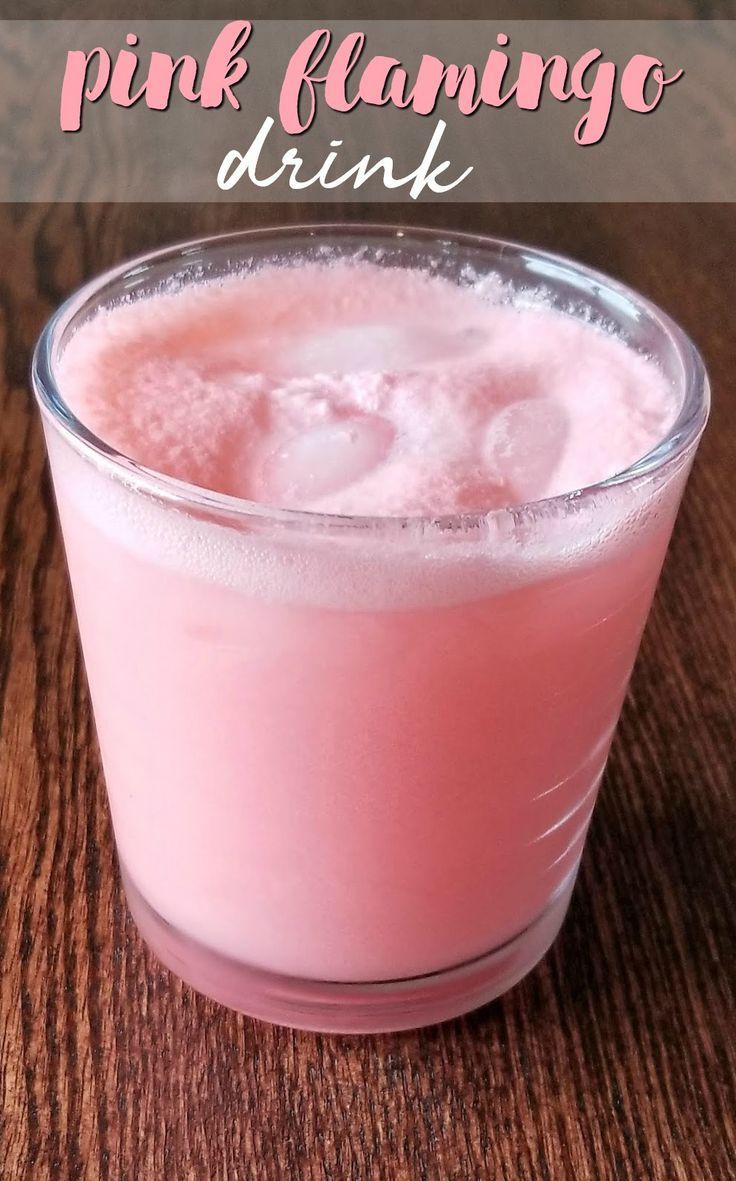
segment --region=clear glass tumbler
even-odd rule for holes
[[[41,409],[128,904],[146,941],[165,964],[199,990],[249,1015],[302,1028],[350,1032],[412,1028],[461,1014],[501,994],[531,970],[555,939],[568,906],[599,784],[680,499],[708,409],[707,378],[695,347],[669,317],[613,280],[548,253],[492,239],[389,227],[325,226],[248,232],[189,243],[137,259],[99,277],[70,298],[46,326],[33,357],[33,385]],[[656,359],[680,398],[679,418],[666,438],[631,468],[584,490],[511,509],[438,518],[352,518],[275,509],[197,488],[142,467],[98,438],[64,404],[54,375],[66,341],[97,309],[154,292],[168,279],[191,284],[276,260],[298,261],[357,254],[385,266],[421,267],[460,283],[484,273],[614,329],[634,348]]]

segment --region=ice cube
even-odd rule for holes
[[[315,426],[289,439],[268,456],[262,468],[259,495],[283,507],[297,507],[332,494],[356,482],[382,463],[393,445],[394,431],[389,423],[377,416],[362,416]]]
[[[492,417],[486,429],[482,449],[484,462],[492,475],[505,483],[518,503],[547,496],[551,479],[562,458],[568,431],[568,420],[564,409],[550,398],[540,397],[516,401],[503,407]]]
[[[390,373],[419,367],[440,360],[463,356],[476,349],[483,343],[484,335],[471,328],[449,332],[436,325],[430,332],[425,326],[408,322],[400,325],[365,323],[331,327],[325,331],[316,331],[295,341],[279,362],[283,372],[293,376],[312,376],[318,373],[345,375],[366,372]]]
[[[404,368],[421,359],[422,353],[405,330],[382,324],[361,324],[331,327],[328,331],[316,331],[295,341],[283,363],[294,376],[309,376],[319,373],[349,374],[363,371],[384,372]]]

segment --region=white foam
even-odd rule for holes
[[[58,438],[52,428],[46,431],[64,532],[74,530],[76,517],[141,560],[193,579],[228,588],[258,600],[355,611],[398,611],[444,607],[480,600],[575,570],[584,575],[585,568],[615,557],[650,531],[674,520],[681,484],[678,471],[650,478],[638,489],[622,485],[577,506],[574,501],[542,520],[506,512],[492,516],[466,532],[420,525],[390,530],[284,527],[254,518],[227,524],[197,518],[126,483]]]

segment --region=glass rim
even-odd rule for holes
[[[542,516],[576,507],[600,494],[669,468],[696,443],[706,424],[711,403],[707,371],[699,351],[687,333],[655,303],[621,281],[564,255],[499,237],[431,227],[345,221],[269,226],[220,233],[186,240],[137,255],[93,277],[69,295],[44,325],[32,354],[31,385],[42,414],[75,449],[145,491],[180,508],[193,508],[222,516],[304,528],[372,529],[409,528],[471,529],[493,520]],[[381,238],[427,246],[434,243],[487,253],[524,255],[581,279],[633,305],[665,334],[681,366],[682,403],[676,419],[664,437],[642,456],[621,471],[578,489],[509,506],[444,513],[352,515],[282,507],[207,489],[141,464],[96,435],[71,411],[61,395],[55,376],[55,347],[76,316],[93,299],[118,282],[178,258],[185,261],[222,246],[322,237],[377,240]]]

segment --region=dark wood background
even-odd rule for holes
[[[29,351],[50,310],[82,279],[123,257],[164,241],[225,227],[335,217],[341,209],[285,207],[5,207],[0,212],[0,930],[2,964],[0,1177],[5,1181],[189,1181],[372,1181],[477,1181],[725,1181],[736,1177],[735,830],[734,723],[736,627],[736,391],[734,387],[734,308],[736,304],[735,207],[619,206],[424,206],[420,221],[505,234],[564,251],[624,278],[666,306],[703,349],[714,382],[715,408],[683,508],[595,817],[571,914],[555,947],[540,967],[508,996],[474,1015],[428,1031],[359,1040],[307,1035],[255,1024],[196,995],[155,964],[132,927],[118,883],[104,792],[38,423],[27,388]],[[406,207],[350,206],[347,217],[383,220],[412,215]]]

